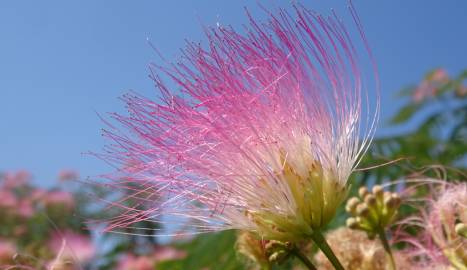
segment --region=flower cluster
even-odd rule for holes
[[[46,190],[32,186],[30,174],[24,171],[14,173],[9,172],[1,175],[0,180],[0,238],[0,265],[12,269],[53,269],[57,270],[78,269],[90,261],[96,253],[95,247],[88,233],[81,231],[82,221],[73,215],[75,200],[72,193],[57,189]]]
[[[187,219],[192,226],[191,232],[204,232],[228,229],[238,229],[255,232],[265,239],[284,241],[299,241],[324,227],[333,218],[338,207],[347,195],[349,178],[372,139],[378,114],[367,102],[366,76],[361,75],[361,56],[349,33],[335,14],[327,18],[301,6],[294,6],[294,15],[282,9],[276,15],[269,13],[267,22],[257,22],[250,15],[250,23],[245,33],[239,33],[226,26],[207,30],[208,48],[190,42],[184,52],[184,61],[165,67],[154,66],[152,77],[161,94],[159,102],[132,93],[123,97],[130,115],[112,114],[113,118],[121,125],[111,125],[104,133],[112,142],[100,157],[116,164],[122,169],[110,177],[110,187],[126,190],[133,186],[134,193],[112,205],[126,209],[122,215],[112,220],[107,230],[114,231],[144,220],[158,222],[163,215]],[[163,82],[162,73],[172,79],[176,86],[170,90]],[[351,8],[358,29],[362,35],[362,47],[366,54],[366,43],[357,17]],[[129,206],[122,201],[138,201],[137,206]],[[149,198],[155,194],[161,199],[156,204]],[[137,207],[143,203],[150,206],[143,209]]]
[[[362,230],[367,232],[370,238],[372,238],[376,235],[384,231],[386,227],[390,225],[394,220],[400,206],[401,200],[398,194],[383,190],[381,186],[377,185],[373,187],[372,192],[369,192],[366,187],[361,187],[359,190],[359,197],[353,197],[347,201],[346,210],[352,217],[348,218],[346,222],[349,228]]]
[[[416,102],[420,102],[430,97],[437,95],[442,89],[450,80],[449,76],[445,69],[439,68],[430,72],[426,75],[424,80],[418,85],[413,93],[412,99]]]
[[[444,268],[453,267],[457,269],[467,269],[467,240],[462,234],[462,229],[467,223],[467,183],[452,183],[442,182],[435,185],[426,200],[426,204],[420,207],[420,211],[418,216],[411,216],[406,219],[404,224],[411,225],[417,225],[419,229],[419,233],[415,236],[402,232],[398,237],[398,241],[406,243],[410,246],[409,253],[415,258],[414,269],[428,267],[446,267]]]

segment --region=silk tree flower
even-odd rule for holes
[[[12,190],[18,188],[24,187],[25,186],[29,183],[31,179],[31,175],[28,171],[22,170],[15,172],[8,172],[4,174],[2,178],[3,184],[3,186],[7,188]]]
[[[450,80],[448,73],[443,68],[438,68],[433,70],[426,75],[424,79],[417,87],[413,93],[412,97],[414,101],[418,103],[430,97],[434,97],[441,90],[443,86],[447,84]]]
[[[0,188],[0,198],[2,198],[0,201],[0,209],[9,209],[14,208],[17,204],[18,201],[14,193],[10,190]]]
[[[402,224],[416,225],[422,230],[418,235],[414,236],[401,233],[396,236],[398,242],[406,242],[410,247],[406,253],[417,259],[413,262],[412,269],[450,269],[454,267],[457,269],[467,269],[467,239],[461,235],[456,230],[457,226],[467,224],[467,183],[458,183],[454,184],[445,182],[441,184],[437,183],[432,192],[427,200],[427,207],[421,209],[419,216],[410,217]]]
[[[60,207],[65,209],[67,210],[72,209],[75,205],[75,201],[72,194],[66,191],[54,190],[55,191],[50,191],[44,194],[44,197],[42,198],[42,202],[46,208]]]
[[[163,66],[151,65],[151,77],[160,92],[160,99],[155,101],[134,93],[123,96],[129,115],[111,114],[115,121],[108,122],[109,129],[103,133],[111,142],[99,157],[121,168],[116,174],[111,174],[108,185],[114,190],[133,191],[112,205],[124,209],[124,213],[109,221],[108,231],[116,231],[144,220],[159,222],[163,215],[185,219],[193,226],[186,233],[208,232],[229,229],[239,229],[255,232],[265,239],[284,241],[297,241],[324,227],[334,216],[337,208],[347,196],[349,178],[372,140],[377,120],[379,103],[371,104],[369,90],[377,90],[377,78],[365,77],[361,71],[363,60],[373,63],[359,20],[354,10],[350,7],[359,35],[359,47],[354,43],[342,22],[335,14],[326,18],[301,6],[294,6],[294,15],[283,9],[276,14],[268,13],[267,22],[257,22],[248,12],[249,24],[242,34],[229,27],[206,28],[207,48],[199,44],[188,42],[180,62]],[[146,199],[157,193],[158,201]],[[165,76],[171,80],[171,85],[164,82]],[[127,205],[129,201],[137,201],[137,205]],[[367,82],[376,82],[374,89]],[[142,210],[138,205],[150,205]]]
[[[66,268],[66,265],[70,266],[71,265],[79,266],[91,261],[91,259],[95,256],[96,252],[96,248],[92,242],[89,236],[81,234],[68,230],[65,231],[54,233],[48,243],[49,248],[56,256],[50,265],[50,269],[55,269],[54,266],[58,269]]]
[[[65,170],[61,170],[58,175],[58,179],[60,182],[73,181],[79,179],[79,173],[73,170],[69,169],[63,169]]]

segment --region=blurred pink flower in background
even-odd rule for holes
[[[0,238],[0,267],[1,269],[1,264],[5,264],[11,262],[13,258],[13,257],[16,253],[16,249],[15,245],[11,242],[7,240],[3,239]]]
[[[167,246],[157,246],[151,254],[147,255],[137,256],[133,254],[126,254],[121,258],[117,267],[118,270],[153,270],[159,261],[160,262],[170,260],[174,260],[183,258],[186,256],[186,252]]]
[[[23,218],[29,218],[33,216],[35,212],[35,209],[33,203],[30,198],[23,198],[23,199],[19,201],[18,205],[16,206],[15,210],[18,215],[19,216]]]
[[[455,228],[458,223],[467,224],[467,183],[450,183],[446,182],[441,184],[434,184],[435,186],[426,200],[427,204],[420,209],[420,215],[406,218],[403,224],[414,225],[418,226],[421,231],[415,236],[410,235],[401,231],[400,235],[396,235],[396,242],[403,242],[408,243],[410,247],[407,252],[414,259],[413,269],[447,269],[450,265],[464,270],[467,263],[467,239],[458,235]]]
[[[60,170],[58,177],[59,181],[66,181],[75,180],[79,179],[79,173],[73,170],[70,169]]]
[[[156,262],[154,258],[152,258],[145,256],[136,256],[132,254],[126,254],[119,262],[117,266],[117,270],[154,270],[155,268]]]
[[[12,189],[26,185],[30,180],[31,179],[31,175],[28,171],[22,170],[15,172],[6,172],[3,178],[4,182],[4,186],[9,189]]]
[[[44,189],[40,188],[34,188],[36,189],[32,190],[29,197],[32,198],[30,199],[36,203],[41,201],[44,196],[46,195],[48,191]]]
[[[412,97],[415,102],[420,102],[426,99],[426,98],[435,96],[442,86],[450,80],[449,76],[445,70],[441,68],[438,68],[429,73],[421,83],[417,87],[414,92]]]
[[[55,190],[56,191],[51,191],[44,193],[42,198],[41,199],[41,200],[47,208],[48,207],[53,207],[57,206],[64,207],[68,209],[72,209],[74,207],[75,203],[73,196],[71,193],[65,191]]]
[[[179,250],[169,246],[160,246],[156,247],[153,255],[151,256],[157,261],[161,261],[179,259],[183,258],[186,256],[186,252]]]
[[[95,256],[96,252],[96,248],[93,243],[91,238],[89,236],[78,233],[69,230],[65,230],[67,231],[53,233],[51,238],[47,246],[56,254],[59,261],[68,260],[80,264],[85,263],[89,261]]]
[[[457,96],[462,97],[467,96],[467,86],[465,84],[461,84],[456,88],[456,92],[455,92]]]
[[[17,205],[18,201],[15,195],[12,191],[6,189],[0,188],[0,209],[5,208],[11,208],[16,206]]]

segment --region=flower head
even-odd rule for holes
[[[2,178],[4,188],[5,187],[12,190],[13,189],[23,187],[28,184],[31,179],[31,174],[28,172],[24,170],[19,170],[21,171],[13,172],[7,172]]]
[[[436,96],[439,93],[443,86],[447,84],[450,80],[448,73],[443,68],[438,68],[431,71],[427,74],[422,82],[418,85],[413,93],[412,99],[416,102],[421,102],[430,97]]]
[[[427,200],[427,207],[421,210],[420,216],[410,217],[406,220],[405,224],[414,224],[419,226],[421,230],[419,234],[414,237],[409,235],[404,234],[398,235],[398,241],[408,243],[411,247],[409,251],[412,256],[417,259],[413,269],[417,266],[421,269],[427,267],[447,269],[450,265],[464,270],[467,263],[467,238],[463,237],[462,232],[460,228],[467,223],[467,183],[461,183],[456,184],[448,183],[442,183],[435,187]]]
[[[68,181],[75,180],[79,179],[79,175],[76,171],[68,169],[66,169],[60,171],[58,177],[59,181],[65,182]]]
[[[383,232],[388,227],[392,224],[396,216],[401,203],[401,199],[398,194],[394,192],[384,191],[383,187],[379,185],[373,186],[372,193],[365,187],[361,187],[359,190],[359,197],[353,197],[347,201],[346,210],[351,216],[346,220],[346,224],[349,228],[362,230],[367,232],[368,236],[372,238],[376,235]]]
[[[71,209],[74,207],[75,203],[74,199],[72,194],[66,191],[54,190],[55,191],[50,191],[44,194],[43,193],[42,203],[43,203],[45,207],[61,207],[65,209]]]
[[[120,174],[111,176],[113,187],[133,190],[130,195],[113,205],[126,209],[122,215],[112,220],[109,231],[143,220],[159,221],[163,214],[188,218],[197,232],[236,228],[259,233],[263,238],[284,241],[297,240],[328,223],[347,194],[348,179],[371,141],[378,112],[371,113],[370,104],[363,105],[368,98],[357,50],[341,20],[335,15],[324,17],[301,6],[295,6],[295,17],[283,9],[263,23],[255,21],[248,13],[251,22],[243,35],[228,27],[220,27],[206,30],[209,45],[207,49],[198,44],[188,43],[182,62],[165,67],[153,66],[152,77],[161,94],[159,102],[134,94],[124,96],[130,115],[112,114],[128,133],[115,126],[103,133],[114,142],[101,157],[121,166]],[[126,205],[124,201],[136,201],[152,207],[143,209]],[[162,80],[163,73],[175,83],[176,87],[170,89]],[[366,43],[358,18],[351,9],[354,18],[366,49]],[[161,201],[154,203],[147,199],[148,193],[157,194]],[[127,164],[134,164],[129,170]]]

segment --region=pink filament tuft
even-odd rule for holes
[[[413,259],[413,269],[424,269],[431,267],[438,269],[450,266],[448,254],[467,247],[467,241],[456,235],[455,226],[457,221],[463,222],[467,222],[467,184],[463,183],[452,183],[426,178],[424,181],[431,191],[428,197],[423,200],[426,204],[419,208],[420,213],[416,216],[410,216],[401,222],[400,226],[395,234],[395,242],[404,243],[409,244],[405,251]],[[404,226],[415,226],[421,229],[419,233],[415,235],[410,234],[404,231]]]
[[[327,171],[333,174],[340,185],[345,187],[349,176],[355,168],[372,139],[378,116],[379,101],[373,114],[371,111],[357,50],[343,24],[337,16],[324,17],[301,6],[294,6],[295,18],[286,10],[281,10],[275,15],[269,13],[269,20],[263,23],[257,22],[248,12],[249,26],[243,35],[229,27],[207,28],[208,48],[189,42],[183,53],[183,61],[169,66],[151,66],[151,77],[162,95],[157,103],[138,94],[128,94],[123,97],[130,115],[111,114],[118,126],[107,121],[109,128],[103,134],[112,142],[99,157],[121,168],[118,174],[109,175],[109,186],[126,194],[121,200],[111,203],[111,207],[123,208],[123,213],[111,220],[108,230],[115,230],[145,220],[160,221],[163,214],[188,218],[197,232],[234,228],[255,229],[245,214],[245,209],[261,211],[265,209],[285,216],[294,215],[294,203],[289,189],[276,173],[283,165],[278,157],[281,152],[298,172],[304,169],[306,159],[316,161]],[[357,16],[351,6],[352,14],[364,44],[368,48]],[[171,89],[162,81],[161,74],[169,77],[177,87]]]

